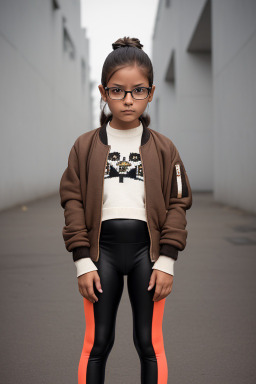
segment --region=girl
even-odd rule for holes
[[[70,151],[67,167],[61,178],[60,185],[61,205],[64,209],[65,225],[62,232],[67,250],[73,254],[73,259],[77,268],[78,288],[83,297],[86,326],[83,348],[78,369],[78,384],[103,384],[105,379],[105,365],[114,343],[116,316],[124,285],[124,275],[127,275],[127,286],[133,314],[133,340],[140,359],[142,384],[167,384],[168,371],[163,339],[162,328],[165,300],[172,290],[174,271],[174,263],[178,256],[178,252],[185,248],[187,235],[186,224],[186,210],[192,206],[192,194],[186,170],[176,147],[170,139],[149,127],[150,117],[144,113],[148,103],[152,101],[154,92],[152,64],[147,54],[143,51],[139,39],[125,37],[112,44],[113,50],[107,57],[103,65],[101,82],[99,89],[103,100],[107,103],[111,113],[106,116],[103,108],[100,118],[100,127],[85,133],[78,137]]]

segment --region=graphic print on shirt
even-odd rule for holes
[[[143,181],[143,170],[140,155],[141,153],[131,152],[126,160],[126,156],[122,156],[120,152],[115,151],[109,153],[107,162],[105,170],[104,179],[115,178],[119,178],[119,183],[123,183],[125,178],[129,178],[131,179]]]

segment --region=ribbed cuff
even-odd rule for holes
[[[92,258],[84,258],[76,261],[75,262],[76,267],[77,271],[77,277],[78,277],[88,272],[95,271],[93,270],[98,270],[98,269],[91,259]]]
[[[177,260],[178,256],[179,249],[174,246],[167,244],[162,244],[161,246],[160,244],[160,249],[159,253],[160,255],[164,255],[174,259]]]
[[[90,258],[90,247],[84,246],[80,246],[82,247],[77,247],[72,250],[73,258],[73,260],[74,262],[82,258]]]
[[[152,269],[156,269],[165,272],[174,276],[174,266],[175,260],[167,256],[161,255],[160,255],[156,262],[154,264],[152,268]]]

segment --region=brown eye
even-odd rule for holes
[[[111,91],[118,94],[119,93],[121,92],[117,92],[122,90],[118,88],[115,88]]]

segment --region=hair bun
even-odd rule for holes
[[[135,38],[125,37],[119,39],[112,44],[113,50],[115,50],[119,48],[128,47],[133,47],[137,48],[142,49],[143,45],[141,44],[139,39]]]

